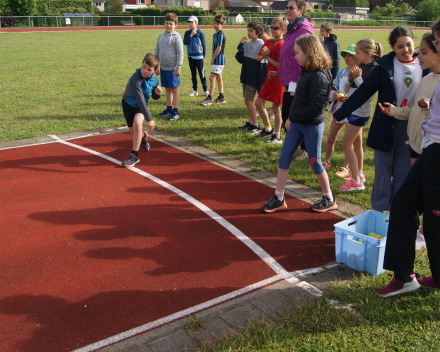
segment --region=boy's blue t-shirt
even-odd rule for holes
[[[219,54],[216,58],[214,62],[214,65],[225,65],[225,57],[224,53],[226,41],[226,39],[222,31],[221,29],[219,32],[213,34],[213,45],[212,56],[214,56],[214,54],[218,46],[221,46],[221,50]]]

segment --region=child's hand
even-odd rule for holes
[[[265,47],[262,48],[262,53],[261,53],[264,58],[267,59],[269,56],[270,58],[270,50],[269,48],[265,46]]]
[[[151,133],[153,130],[155,126],[155,124],[154,120],[153,120],[146,122],[146,125],[145,126],[148,133]]]
[[[344,103],[347,99],[348,101],[348,95],[347,95],[341,92],[337,92],[336,95],[336,99],[338,101],[342,103]],[[337,95],[340,94],[342,94],[340,93],[344,94],[343,96],[339,96],[339,98]]]
[[[378,104],[381,110],[384,114],[389,116],[390,114],[391,107],[393,107],[395,106],[387,102],[384,102],[383,105],[386,105],[386,107],[382,106],[381,102],[380,104],[379,102]]]
[[[191,37],[196,35],[197,33],[197,29],[193,29],[190,35]]]
[[[279,77],[279,72],[273,71],[269,71],[268,74],[269,79],[271,79],[273,77]]]
[[[157,95],[161,95],[162,91],[163,91],[161,87],[159,86],[157,86],[154,91]]]
[[[211,65],[214,65],[215,59],[214,61],[214,57],[211,61]]]
[[[427,102],[426,98],[422,97],[418,102],[419,107],[427,109],[428,107],[428,100]]]
[[[180,76],[180,71],[176,70],[174,72],[174,76],[176,77]]]
[[[285,128],[288,133],[290,130],[291,122],[289,118],[288,118],[285,123]]]
[[[362,74],[362,68],[361,70],[358,66],[354,66],[354,67],[350,72],[352,77],[351,81],[361,76]],[[350,73],[349,75],[349,81],[350,79]]]
[[[243,36],[240,42],[242,44],[248,43],[247,42],[247,37],[244,36],[244,38]]]
[[[160,74],[160,69],[159,68],[155,70],[154,72],[158,77]]]

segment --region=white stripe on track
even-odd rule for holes
[[[259,282],[246,287],[211,300],[165,317],[119,334],[97,342],[75,350],[71,352],[90,352],[107,346],[141,333],[152,329],[184,317],[188,315],[196,313],[202,310],[224,302],[270,284],[283,279],[282,275],[277,275],[273,277]]]

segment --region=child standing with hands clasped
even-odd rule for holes
[[[429,103],[429,116],[421,125],[423,137],[421,144],[422,153],[411,168],[405,180],[392,201],[383,268],[394,272],[394,277],[387,286],[378,290],[377,294],[382,297],[391,297],[403,293],[415,291],[421,286],[431,289],[440,289],[440,229],[439,225],[440,213],[440,202],[438,180],[438,171],[440,167],[440,83],[435,88]],[[423,228],[431,272],[430,276],[420,277],[414,273],[416,232],[420,224],[419,215],[423,214]],[[420,52],[420,60],[423,68],[430,67],[434,74],[430,77],[440,75],[440,20],[432,26],[432,30],[435,38],[426,39],[437,48],[435,52],[428,53],[428,47],[421,43]],[[421,98],[417,104],[425,106],[427,96]]]
[[[414,52],[414,37],[410,29],[403,27],[397,27],[390,32],[389,43],[393,51],[379,59],[375,68],[362,84],[349,98],[333,116],[339,121],[350,116],[353,112],[369,100],[372,95],[378,92],[378,103],[390,102],[399,107],[412,106],[414,102],[414,93],[423,75],[430,72],[423,72],[418,63],[417,56]],[[384,114],[377,104],[368,134],[367,145],[374,150],[375,170],[375,175],[371,198],[372,208],[379,211],[390,210],[392,198],[402,184],[411,167],[408,148],[407,121],[398,120]]]
[[[364,186],[365,176],[363,172],[362,126],[367,126],[372,112],[372,101],[375,94],[373,94],[363,105],[352,113],[347,119],[347,124],[342,145],[345,155],[345,159],[351,170],[352,176],[343,179],[349,182],[338,187],[343,191],[364,190]],[[344,82],[343,90],[350,95],[359,87],[368,76],[374,68],[378,59],[382,56],[382,48],[381,44],[371,39],[362,39],[357,42],[355,48],[355,58],[358,65],[353,67],[349,73],[348,80]],[[354,142],[356,138],[360,143],[360,151],[356,151],[354,147]]]
[[[309,154],[310,166],[315,173],[321,186],[323,194],[323,198],[311,206],[312,211],[325,212],[337,208],[336,199],[332,194],[330,187],[328,176],[321,162],[321,150],[322,138],[325,127],[325,116],[324,109],[328,102],[333,80],[330,70],[333,62],[315,35],[302,35],[296,41],[294,46],[295,58],[303,70],[302,74],[298,82],[290,113],[285,125],[287,131],[280,158],[277,179],[277,186],[275,194],[261,209],[264,213],[270,213],[287,208],[284,195],[284,189],[287,181],[290,164],[295,151],[304,139]]]

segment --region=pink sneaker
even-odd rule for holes
[[[410,276],[412,279],[412,281],[404,283],[403,281],[393,278],[391,282],[385,287],[381,289],[376,292],[379,296],[386,298],[387,297],[391,297],[399,294],[404,293],[412,292],[420,288],[420,285],[415,277],[415,273]]]
[[[418,283],[422,286],[427,288],[440,289],[440,287],[436,286],[436,285],[432,277],[433,276],[428,276],[424,277],[417,279]]]
[[[349,191],[360,190],[364,190],[365,188],[365,187],[362,181],[359,183],[358,183],[352,179],[351,181],[343,185],[339,186],[339,188],[343,191]]]
[[[361,175],[360,174],[360,179],[364,184],[366,180],[365,178],[365,174]],[[350,177],[346,177],[345,176],[344,181],[350,182],[352,180],[352,176],[348,176]]]
[[[343,167],[342,167],[334,174],[337,176],[341,178],[347,177],[350,173],[350,172],[347,168]]]
[[[326,161],[322,163],[322,164],[324,168],[325,169],[327,170],[331,168],[331,163]]]

